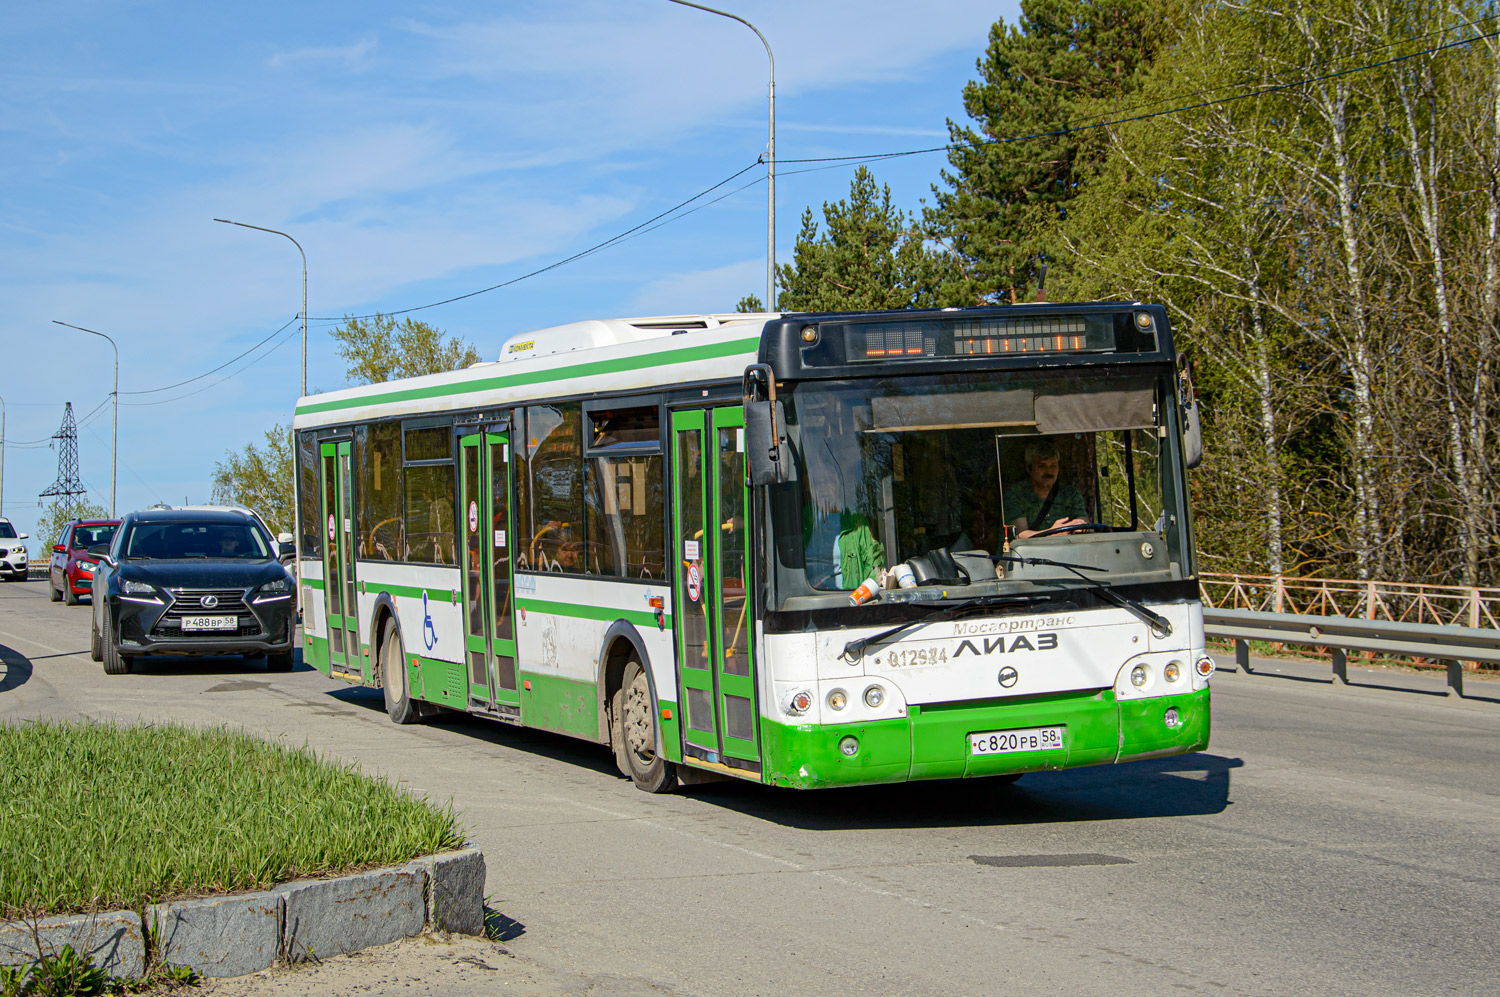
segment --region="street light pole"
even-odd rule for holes
[[[118,408],[119,402],[118,379],[118,349],[113,339],[106,334],[53,319],[53,323],[104,338],[110,342],[115,354],[113,402],[113,426],[111,450],[110,518],[115,518],[116,511],[117,453],[118,431]]]
[[[214,221],[278,235],[288,239],[297,248],[302,257],[302,359],[301,396],[307,396],[307,320],[308,316],[307,301],[307,266],[305,253],[299,243],[290,235],[281,231],[215,217]]]
[[[765,47],[770,65],[768,91],[768,222],[766,300],[764,306],[768,310],[776,310],[775,289],[776,269],[775,264],[776,174],[774,57],[766,37],[749,21],[737,15],[687,0],[668,0],[670,2],[726,17],[743,24],[755,33]]]
[[[5,440],[5,405],[3,396],[0,396],[0,516],[3,516],[3,483]]]

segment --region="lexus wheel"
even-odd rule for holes
[[[104,630],[101,636],[102,665],[105,673],[113,675],[129,674],[133,667],[132,661],[119,653],[116,643],[116,636],[108,608],[104,607],[103,611],[104,621]]]

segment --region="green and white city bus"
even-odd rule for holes
[[[509,338],[497,360],[446,373],[304,397],[296,407],[299,568],[307,661],[335,678],[383,689],[390,718],[404,724],[444,707],[609,745],[621,770],[648,792],[724,775],[801,788],[959,777],[995,777],[1201,750],[1209,741],[1209,673],[1184,473],[1201,454],[1189,384],[1161,307],[1119,302],[849,314],[715,315],[581,322]]]

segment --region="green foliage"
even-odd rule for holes
[[[196,729],[173,724],[134,727],[111,724],[36,721],[0,724],[0,842],[0,908],[47,914],[140,907],[184,896],[261,890],[294,878],[337,874],[364,866],[399,864],[421,855],[460,846],[465,838],[451,810],[414,798],[386,781],[365,776],[356,767],[321,759],[308,749],[267,742],[230,729]]]
[[[93,965],[88,959],[75,951],[71,945],[64,945],[60,951],[39,961],[32,969],[22,992],[37,997],[95,997],[113,990],[111,977],[102,969]]]
[[[472,344],[447,336],[441,329],[406,316],[398,324],[392,316],[377,315],[369,319],[346,316],[343,324],[331,332],[337,343],[337,352],[346,360],[348,380],[354,384],[369,384],[454,370],[476,363],[482,358]]]
[[[1081,125],[1092,120],[1096,102],[1133,93],[1161,44],[1172,6],[1145,0],[1024,0],[1018,25],[997,21],[977,67],[979,77],[963,89],[964,108],[973,125],[948,122],[950,137],[949,165],[923,218],[927,233],[960,261],[959,271],[945,283],[945,296],[954,303],[1030,300],[1040,265],[1062,256],[1061,233],[1071,201],[1078,196],[1090,169],[1103,159],[1105,136],[1096,130],[1016,141],[1000,141]]]
[[[31,974],[29,966],[10,966],[0,965],[0,997],[22,997],[27,991]]]
[[[735,308],[737,313],[761,313],[765,311],[764,304],[757,295],[751,294],[740,299]]]
[[[278,424],[265,433],[265,443],[263,449],[250,442],[239,453],[229,452],[224,462],[215,462],[212,493],[213,502],[244,505],[258,512],[272,529],[277,532],[292,532],[294,519],[294,456],[291,428]]]
[[[851,183],[849,199],[822,205],[826,231],[820,233],[811,208],[805,210],[792,264],[779,267],[779,310],[787,311],[883,310],[938,305],[937,285],[947,273],[947,257],[927,250],[922,237],[902,211],[892,206],[889,185],[878,187],[870,170],[860,165]]]
[[[82,499],[76,502],[71,512],[63,506],[61,499],[54,499],[39,514],[35,527],[33,538],[37,543],[31,550],[39,556],[46,556],[50,551],[50,547],[60,538],[63,527],[72,519],[109,518],[108,509],[101,504]]]

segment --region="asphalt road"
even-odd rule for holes
[[[36,716],[155,719],[234,724],[327,751],[457,807],[488,860],[490,902],[509,919],[504,945],[558,979],[589,980],[588,992],[697,994],[1163,994],[1500,994],[1500,683],[1471,683],[1472,700],[1381,688],[1333,688],[1310,670],[1215,676],[1213,740],[1207,753],[1120,766],[1028,776],[1014,786],[961,782],[808,793],[724,783],[664,797],[647,797],[618,775],[606,750],[564,738],[456,716],[408,729],[389,725],[377,692],[350,689],[306,668],[275,676],[235,659],[145,662],[132,676],[108,677],[87,656],[89,609],[48,603],[44,582],[0,584],[0,721]],[[419,979],[402,984],[402,994],[428,992]]]

